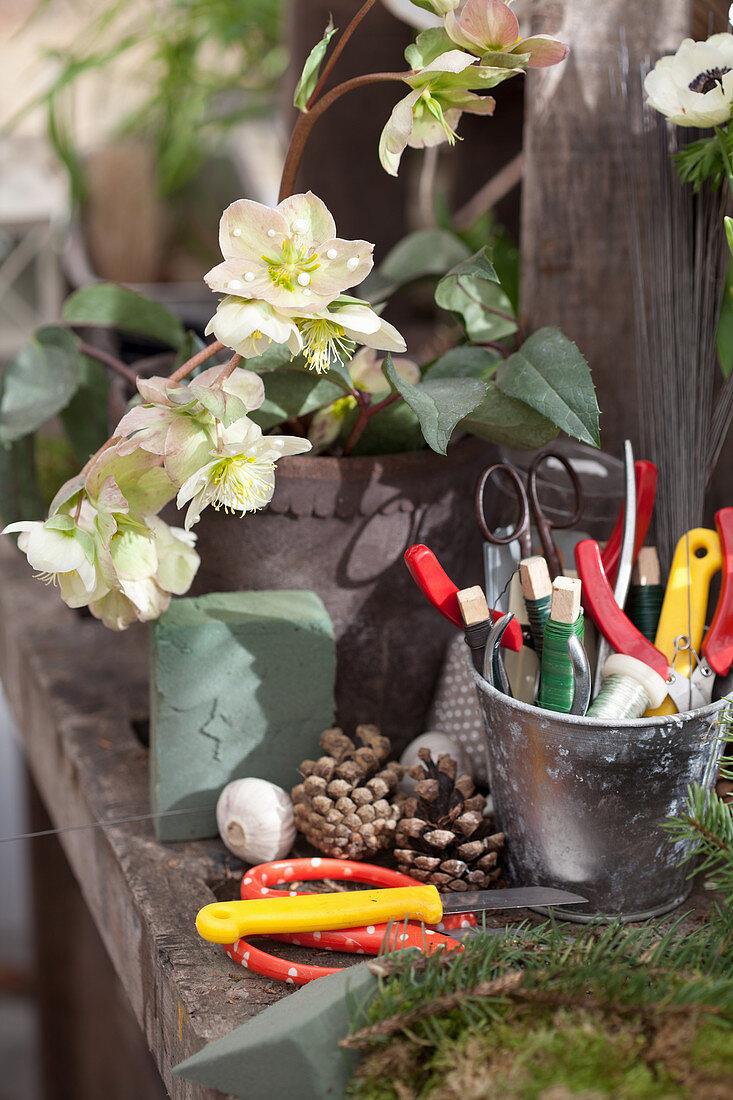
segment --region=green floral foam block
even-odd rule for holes
[[[297,766],[305,758],[317,756],[318,736],[333,724],[336,657],[330,618],[320,598],[313,592],[284,590],[223,593],[174,600],[153,627],[151,663],[151,796],[153,812],[187,809],[198,811],[155,819],[159,839],[169,841],[216,836],[215,805],[222,787],[234,778],[255,777],[269,780],[289,790],[298,780]]]
[[[300,1100],[340,1100],[359,1059],[357,1053],[339,1048],[338,1041],[363,1020],[365,1010],[378,990],[377,978],[361,963],[311,982],[292,994],[275,1003],[228,1035],[212,1043],[173,1069],[173,1074],[219,1090],[228,1095],[249,1100],[265,1100],[293,1096]]]

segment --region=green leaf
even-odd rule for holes
[[[35,461],[35,437],[29,434],[7,446],[0,445],[0,516],[4,525],[21,520],[41,520],[45,514],[45,509],[38,483]]]
[[[80,382],[79,387],[69,403],[59,414],[78,461],[84,464],[91,454],[95,453],[109,436],[108,409],[109,381],[106,370],[100,363],[82,354],[80,358]]]
[[[490,250],[485,247],[467,260],[453,268],[439,283],[436,289],[435,300],[440,307],[462,316],[467,333],[474,342],[481,343],[499,340],[518,331],[514,308],[509,297],[502,288],[490,259]]]
[[[730,253],[733,255],[733,219],[729,216],[724,216],[724,223],[726,235]]]
[[[486,380],[493,375],[502,359],[501,355],[488,349],[471,345],[464,345],[450,350],[428,367],[423,376],[424,380],[442,378],[472,377]]]
[[[733,367],[733,261],[728,266],[725,291],[722,300],[716,335],[717,353],[723,376],[728,379]],[[733,219],[726,218],[726,232],[729,233],[728,222],[733,225]]]
[[[520,350],[514,353],[499,366],[495,381],[503,394],[524,402],[574,438],[600,447],[599,410],[588,364],[574,343],[556,328],[549,327],[538,330],[523,343]]]
[[[409,452],[423,449],[425,442],[419,421],[415,414],[405,401],[398,401],[381,410],[371,417],[354,447],[351,453],[355,455],[377,455]],[[356,408],[345,420],[340,436],[341,440],[345,443],[358,414]]]
[[[535,411],[523,402],[504,395],[493,380],[486,382],[486,397],[471,413],[460,422],[460,427],[466,431],[496,444],[517,449],[538,449],[557,436],[557,428],[552,422]]]
[[[406,48],[404,55],[412,70],[424,68],[443,53],[451,51],[457,48],[443,28],[427,28],[419,34],[413,43]],[[421,5],[434,13],[434,9],[427,3]],[[420,0],[413,0],[414,3]]]
[[[362,285],[361,290],[372,304],[391,296],[400,286],[427,276],[443,275],[470,255],[470,250],[455,233],[442,229],[423,229],[410,234],[399,242],[388,254],[380,265]]]
[[[342,387],[310,371],[282,369],[262,374],[265,390],[265,400],[260,408],[250,413],[250,416],[264,431],[291,418],[305,415],[342,397],[343,391]]]
[[[173,368],[174,370],[181,366],[205,347],[205,343],[198,334],[192,330],[185,331],[185,333],[182,341],[177,350]],[[205,369],[212,364],[209,362],[205,362],[200,369]]]
[[[305,112],[307,108],[307,104],[317,84],[321,65],[324,59],[331,39],[336,31],[331,18],[329,18],[329,22],[320,41],[313,47],[305,63],[294,94],[294,104],[300,111]]]
[[[98,283],[78,290],[66,300],[63,310],[63,318],[67,323],[77,326],[103,326],[149,338],[177,349],[184,340],[184,329],[180,320],[166,308],[124,287],[111,283]]]
[[[457,423],[477,406],[485,395],[485,384],[477,379],[469,378],[428,380],[413,386],[397,374],[390,354],[383,363],[383,370],[393,389],[399,392],[418,418],[425,439],[429,446],[438,453],[445,454],[451,434]]]
[[[80,385],[80,356],[78,350],[78,340],[73,334],[58,326],[44,326],[33,337],[17,354],[8,366],[3,378],[3,390],[0,402],[0,443],[10,443],[31,433],[66,406]]]

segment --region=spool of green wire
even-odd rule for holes
[[[535,555],[522,559],[519,566],[520,578],[529,626],[537,655],[541,660],[544,640],[544,628],[551,611],[552,587],[547,562],[543,557]]]
[[[626,606],[626,612],[628,617],[641,633],[653,644],[655,638],[665,592],[664,586],[655,584],[631,585]]]
[[[568,649],[568,637],[574,632],[582,642],[584,630],[584,621],[582,612],[573,623],[559,622],[548,617],[545,627],[543,645],[540,687],[538,698],[538,705],[548,710],[565,713],[569,713],[572,705],[575,687],[573,669]]]

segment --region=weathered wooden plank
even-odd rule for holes
[[[522,307],[531,328],[555,324],[576,342],[591,365],[602,415],[602,443],[607,450],[636,434],[634,318],[622,179],[616,151],[617,117],[610,90],[609,71],[617,68],[623,30],[632,70],[648,53],[673,52],[691,28],[691,0],[650,0],[642,6],[632,0],[563,0],[534,0],[532,31],[553,33],[572,47],[568,59],[558,67],[530,71],[527,78],[522,207]]]

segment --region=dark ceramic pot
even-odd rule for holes
[[[321,597],[332,618],[337,646],[337,720],[349,733],[358,722],[373,722],[400,747],[423,731],[445,647],[455,628],[428,604],[411,579],[403,562],[404,549],[417,541],[429,544],[458,588],[474,585],[482,581],[481,540],[473,515],[472,497],[477,478],[483,467],[497,457],[494,447],[470,437],[450,447],[447,458],[428,450],[389,456],[337,458],[302,456],[287,457],[278,463],[275,495],[268,509],[242,519],[207,509],[196,528],[202,563],[191,594],[242,589],[311,588]]]

